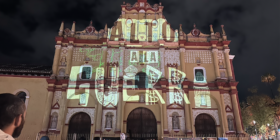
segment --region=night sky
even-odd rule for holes
[[[221,24],[225,25],[225,29],[228,39],[232,41],[229,46],[231,50],[230,54],[235,55],[233,62],[236,78],[239,83],[238,88],[240,100],[245,100],[248,95],[252,95],[247,90],[249,87],[258,86],[261,93],[271,94],[268,86],[261,82],[261,75],[268,73],[274,74],[277,78],[273,85],[274,93],[277,94],[277,88],[280,83],[280,7],[280,0],[160,0],[147,0],[151,5],[161,2],[164,7],[163,13],[173,29],[179,29],[179,24],[183,24],[183,29],[185,33],[189,33],[193,27],[194,22],[201,33],[210,34],[209,24],[213,24],[215,32],[221,32]],[[93,25],[98,30],[103,29],[106,23],[111,28],[121,13],[121,5],[124,0],[0,0],[0,32],[1,36],[0,55],[0,63],[8,63],[17,64],[21,63],[28,64],[33,64],[52,65],[55,47],[55,37],[58,33],[61,21],[65,21],[65,27],[71,28],[73,21],[76,21],[76,30],[80,31],[86,28],[92,19]],[[138,0],[127,0],[124,2],[133,4]]]

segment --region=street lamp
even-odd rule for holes
[[[255,126],[256,122],[254,120],[253,122],[255,127],[256,135],[257,137],[256,125]]]

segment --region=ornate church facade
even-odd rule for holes
[[[20,97],[25,101],[27,108],[26,122],[22,134],[37,133],[42,137],[50,133],[54,133],[64,140],[71,134],[89,134],[90,139],[97,138],[110,139],[119,138],[121,133],[125,133],[128,139],[161,139],[165,137],[220,137],[231,134],[244,134],[237,91],[236,87],[238,83],[235,79],[232,61],[235,55],[230,55],[229,41],[222,25],[221,32],[214,32],[211,24],[209,28],[211,34],[203,34],[195,27],[188,33],[183,32],[181,24],[179,30],[172,29],[162,13],[163,9],[162,3],[151,5],[145,0],[138,0],[134,5],[123,3],[120,16],[111,28],[106,27],[98,32],[91,24],[82,31],[76,31],[74,21],[71,28],[65,28],[62,21],[58,34],[55,38],[55,55],[52,67],[20,65],[16,66],[10,65],[0,65],[0,93],[12,93]]]

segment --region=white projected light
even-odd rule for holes
[[[211,100],[209,87],[198,87],[194,86],[195,103],[195,107],[198,108],[211,108]]]
[[[181,85],[184,80],[186,76],[187,75],[183,72],[174,68],[170,67],[168,68],[169,74],[169,79],[168,77],[169,85],[169,100],[170,104],[176,103],[178,104],[182,104],[183,100],[184,100],[186,104],[190,104],[190,103],[186,95],[183,90]]]
[[[139,62],[139,51],[131,51],[130,54],[130,62]]]

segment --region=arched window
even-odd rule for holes
[[[136,88],[148,88],[148,76],[145,74],[147,73],[142,72],[138,73],[135,77],[135,84]]]
[[[172,113],[172,129],[180,129],[179,124],[180,124],[179,121],[179,114],[177,112],[173,112],[175,113]]]
[[[196,81],[204,81],[204,79],[203,70],[201,69],[196,69],[195,72],[195,77]]]
[[[87,66],[83,66],[85,67],[82,67],[82,72],[81,79],[90,79],[91,77],[91,71],[92,71],[91,67]]]
[[[234,121],[233,117],[229,115],[228,117],[227,115],[228,127],[229,131],[235,131],[234,128]]]
[[[17,96],[21,99],[22,99],[22,100],[25,104],[26,99],[26,95],[27,96],[25,92],[20,92],[20,94],[19,92]]]
[[[112,128],[113,114],[112,113],[108,113],[106,116],[105,128],[107,129],[108,128]]]
[[[51,118],[50,130],[51,129],[56,129],[57,125],[58,117],[58,115],[56,112],[52,113]]]

